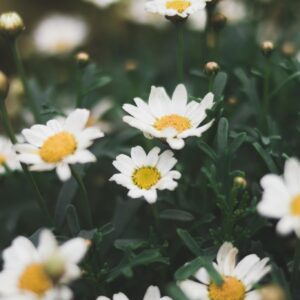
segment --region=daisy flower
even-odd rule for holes
[[[161,294],[159,288],[155,286],[150,286],[147,290],[143,299],[144,300],[173,300],[169,297],[165,296],[166,297],[161,297]],[[113,300],[129,300],[129,299],[126,295],[122,293],[118,293],[118,294],[113,295]],[[110,300],[109,298],[102,296],[101,296],[96,299],[97,300]]]
[[[171,100],[163,87],[152,87],[149,98],[148,103],[139,98],[134,99],[136,106],[129,104],[124,104],[123,109],[132,116],[124,116],[123,121],[127,123],[131,126],[141,130],[148,137],[153,137],[163,139],[174,149],[181,149],[185,146],[184,139],[190,136],[195,136],[200,137],[213,123],[213,121],[199,127],[206,117],[206,110],[212,108],[214,104],[214,97],[212,93],[207,94],[201,102],[192,101],[188,104],[188,97],[186,89],[183,84],[180,84],[176,87]]]
[[[86,253],[88,248],[88,242],[81,238],[75,238],[59,246],[53,234],[48,230],[43,230],[40,235],[39,243],[36,248],[30,240],[24,237],[18,237],[13,241],[12,245],[3,252],[4,265],[3,270],[0,274],[0,295],[1,299],[13,300],[17,299],[28,300],[67,300],[72,298],[72,293],[65,285],[80,277],[81,272],[78,265]]]
[[[278,219],[280,219],[276,228],[278,233],[283,235],[291,233],[293,230],[300,238],[300,163],[296,158],[291,158],[286,161],[283,176],[272,174],[265,175],[261,180],[261,185],[264,189],[261,202],[257,206],[258,211],[262,216]]]
[[[18,157],[21,162],[31,165],[29,170],[36,171],[46,171],[55,169],[59,178],[64,181],[71,177],[71,172],[69,164],[96,162],[96,158],[87,148],[92,145],[94,139],[103,137],[104,134],[96,127],[86,127],[90,114],[88,110],[84,109],[75,109],[64,121],[52,120],[48,121],[46,125],[34,125],[29,129],[24,129],[22,133],[27,143],[20,144],[16,145],[16,149],[19,154]]]
[[[234,247],[231,243],[225,242],[218,251],[217,262],[213,265],[223,278],[223,283],[221,286],[217,286],[211,279],[205,268],[201,268],[193,275],[197,281],[191,280],[186,280],[179,283],[180,288],[190,300],[256,300],[260,299],[258,291],[253,290],[254,285],[260,281],[271,269],[271,267],[267,265],[270,259],[266,258],[261,260],[257,255],[253,254],[247,256],[238,263],[236,263],[236,257],[238,253],[238,249]]]
[[[172,169],[178,161],[173,157],[174,153],[168,149],[161,154],[159,147],[154,147],[147,155],[142,147],[138,146],[131,149],[131,157],[122,154],[117,157],[113,164],[120,173],[113,175],[110,179],[110,181],[114,181],[119,184],[129,189],[128,196],[132,198],[137,198],[144,197],[148,203],[154,203],[157,199],[157,190],[165,190],[163,189],[174,190],[177,186],[175,179],[179,179],[181,175],[178,171],[172,170]]]
[[[190,15],[200,10],[205,8],[206,4],[206,1],[202,0],[148,0],[145,5],[146,11],[153,13],[156,13],[167,17],[171,17],[178,16],[182,18],[186,18]]]
[[[71,16],[65,15],[56,14],[48,16],[39,23],[33,35],[33,41],[37,49],[41,52],[48,55],[59,55],[68,53],[72,51],[76,48],[83,44],[87,38],[89,29],[85,21],[78,17]]]
[[[18,170],[22,169],[20,164],[16,153],[11,142],[6,137],[0,136],[0,174],[2,174],[6,173],[6,168],[12,171]]]

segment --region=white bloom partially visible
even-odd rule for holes
[[[161,297],[161,294],[159,288],[155,286],[150,286],[147,290],[143,299],[144,300],[173,300],[169,297],[165,296],[166,297]],[[113,300],[129,300],[129,299],[126,295],[122,293],[118,293],[118,294],[113,295]],[[100,296],[95,300],[110,300],[110,299],[104,296]]]
[[[20,170],[21,166],[16,153],[10,140],[5,137],[1,136],[0,137],[0,174],[2,174],[6,173],[6,168],[7,168],[11,171]]]
[[[296,158],[291,158],[286,161],[284,169],[284,174],[281,176],[273,174],[265,175],[261,180],[261,185],[263,188],[263,193],[261,202],[257,206],[258,211],[262,216],[279,219],[279,221],[276,228],[278,233],[285,235],[291,233],[293,230],[300,238],[300,163]]]
[[[236,259],[238,253],[238,249],[234,247],[231,243],[225,242],[220,248],[217,255],[216,263],[212,263],[223,279],[223,283],[221,286],[217,286],[211,279],[205,268],[200,268],[194,275],[195,280],[187,280],[177,283],[187,297],[191,300],[231,300],[235,299],[252,300],[261,300],[259,292],[253,289],[256,283],[258,283],[266,274],[270,272],[271,268],[268,264],[269,260],[268,258],[260,259],[257,255],[253,254],[246,256],[237,264]]]
[[[199,31],[204,31],[206,27],[207,23],[207,14],[206,10],[201,10],[197,12],[189,17],[189,21],[187,23],[187,27],[192,30]]]
[[[66,15],[54,14],[55,15],[50,15],[45,18],[38,24],[36,29],[33,34],[33,41],[37,50],[45,54],[50,55],[59,55],[69,53],[84,43],[88,37],[89,29],[87,24],[82,18],[73,16]]]
[[[92,4],[100,8],[106,8],[110,6],[115,3],[119,2],[121,0],[84,0],[82,1],[87,2]]]
[[[246,5],[243,1],[235,0],[221,0],[217,7],[217,10],[224,15],[225,15],[229,23],[235,23],[245,19],[247,16],[247,9]]]
[[[194,101],[188,102],[188,97],[186,89],[183,84],[180,84],[176,87],[171,100],[163,87],[152,87],[148,103],[139,98],[134,99],[136,106],[129,104],[124,104],[123,109],[132,116],[124,116],[123,120],[131,126],[143,131],[147,137],[153,137],[166,140],[172,149],[182,149],[185,144],[184,139],[191,136],[200,137],[204,132],[210,128],[213,123],[213,121],[199,127],[200,124],[204,121],[207,116],[206,110],[211,109],[214,104],[214,96],[212,93],[208,93],[200,103]]]
[[[80,277],[81,272],[78,265],[87,252],[88,246],[87,241],[81,238],[75,238],[59,246],[53,234],[48,230],[41,231],[38,247],[35,247],[30,240],[24,237],[18,237],[13,241],[12,245],[3,252],[4,265],[3,270],[0,274],[0,299],[11,300],[68,300],[72,298],[72,291],[65,285]]]
[[[178,16],[182,18],[186,18],[190,15],[200,10],[204,9],[206,5],[206,1],[204,0],[147,0],[146,3],[145,7],[148,12],[152,13],[156,13],[165,16],[169,17]]]
[[[132,198],[137,198],[144,197],[148,203],[154,203],[157,199],[157,190],[174,190],[178,185],[175,180],[179,179],[181,175],[178,171],[172,170],[172,169],[178,161],[173,157],[174,153],[168,149],[161,154],[159,147],[154,147],[147,155],[142,147],[138,146],[131,149],[131,157],[123,154],[119,155],[113,163],[115,167],[120,173],[114,175],[109,179],[129,189],[128,196]]]
[[[24,129],[22,133],[28,143],[18,144],[15,147],[17,152],[19,153],[18,158],[22,162],[30,165],[30,170],[35,171],[46,171],[55,169],[59,178],[64,181],[71,177],[71,172],[69,164],[96,162],[96,158],[87,148],[92,145],[93,141],[104,136],[103,132],[97,127],[86,127],[90,114],[89,110],[83,109],[75,109],[64,121],[52,120],[48,121],[46,125],[34,125],[29,129]]]

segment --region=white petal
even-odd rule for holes
[[[157,163],[158,162],[160,149],[158,147],[154,147],[148,154],[145,162],[145,165],[150,166],[155,166]]]
[[[151,190],[144,191],[143,194],[147,202],[151,204],[156,202],[157,200],[157,191],[154,189],[149,189]]]
[[[294,195],[300,194],[300,164],[298,160],[294,158],[291,158],[286,161],[284,169],[284,178],[290,192]]]
[[[209,285],[209,284],[211,280],[209,275],[206,269],[205,268],[201,268],[195,273],[194,277],[201,282],[207,285]]]
[[[207,286],[190,280],[186,280],[179,283],[178,284],[181,289],[185,295],[190,299],[188,300],[209,300]]]
[[[184,112],[186,107],[188,98],[187,91],[184,85],[182,84],[178,84],[173,94],[172,99],[172,109],[174,113],[181,114]]]
[[[158,287],[154,286],[150,286],[147,290],[143,299],[144,300],[160,300],[160,291]]]
[[[93,153],[92,153],[88,150],[77,150],[76,153],[70,156],[65,159],[67,163],[73,163],[71,164],[79,163],[83,164],[85,163],[96,162],[97,160],[97,159]]]
[[[57,249],[58,245],[56,240],[52,232],[48,230],[44,230],[40,233],[39,244],[37,249],[42,259],[45,260],[49,258],[50,256],[54,254]]]
[[[67,118],[65,121],[64,128],[65,130],[73,133],[77,133],[83,130],[85,127],[88,121],[90,113],[87,109],[77,109],[71,113]]]
[[[19,154],[18,157],[19,161],[24,163],[27,164],[38,164],[43,162],[39,155],[35,154],[23,153],[25,154]]]
[[[135,165],[131,158],[123,154],[119,155],[118,155],[115,161],[113,161],[113,163],[114,167],[122,173],[123,173],[129,176],[132,176],[132,174],[136,166]]]
[[[134,162],[135,162],[136,166],[140,167],[144,165],[147,157],[145,152],[142,147],[138,146],[131,149],[131,157]]]
[[[127,296],[126,295],[122,293],[117,293],[119,294],[115,294],[113,297],[113,300],[129,300]]]
[[[51,120],[47,122],[47,126],[55,133],[57,133],[63,130],[62,129],[61,123],[60,123],[56,120]]]
[[[217,261],[218,267],[220,270],[222,274],[224,271],[223,269],[224,263],[226,260],[232,249],[234,249],[233,245],[232,244],[228,242],[224,242],[220,248],[217,254]]]
[[[160,87],[156,87],[152,86],[149,98],[149,106],[152,112],[156,117],[160,117],[164,115],[172,113],[171,112],[171,101],[164,88]]]
[[[60,163],[56,168],[56,172],[58,176],[61,181],[65,181],[71,178],[71,172],[70,168],[67,163]]]
[[[177,150],[179,150],[183,148],[185,144],[184,140],[182,139],[172,138],[168,138],[167,141],[171,148]]]
[[[286,235],[291,233],[294,229],[294,227],[295,221],[293,217],[289,215],[285,216],[277,223],[277,224],[276,228],[278,233],[282,235]]]
[[[242,259],[237,265],[234,271],[234,274],[232,274],[241,280],[243,280],[245,277],[257,262],[261,260],[259,258],[257,255],[253,254],[251,255],[249,255]]]
[[[66,242],[61,246],[59,250],[61,254],[68,262],[76,264],[80,262],[82,260],[86,253],[88,249],[88,244],[86,240],[82,238],[75,238]]]

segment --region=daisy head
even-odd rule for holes
[[[20,164],[16,153],[11,142],[6,137],[0,136],[0,174],[4,174],[8,170],[12,171],[19,170],[20,170],[21,166]]]
[[[24,129],[22,133],[28,143],[25,143],[16,145],[16,149],[19,154],[18,157],[20,161],[30,165],[30,169],[34,171],[44,171],[56,169],[58,177],[63,181],[68,180],[71,176],[69,165],[70,164],[95,162],[96,158],[87,148],[92,145],[94,139],[103,137],[103,134],[98,127],[86,127],[90,114],[88,110],[84,109],[75,109],[64,121],[52,120],[48,121],[46,125],[34,125],[29,129]]]
[[[144,197],[148,203],[154,203],[157,199],[157,190],[173,190],[177,187],[177,183],[175,180],[180,178],[181,174],[177,171],[173,170],[172,169],[178,161],[173,156],[173,151],[167,150],[160,154],[160,149],[157,147],[153,148],[148,154],[144,151],[142,147],[138,146],[131,149],[131,156],[129,156],[122,154],[117,157],[113,164],[120,173],[113,175],[110,180],[115,182],[129,189],[128,196],[132,198],[137,198]]]
[[[263,189],[262,201],[257,206],[258,211],[262,216],[279,219],[279,221],[276,228],[278,233],[283,235],[291,233],[293,230],[300,238],[300,163],[296,158],[291,158],[286,161],[284,169],[284,174],[281,176],[273,174],[265,175],[261,180],[261,185]]]
[[[13,241],[12,245],[3,252],[4,265],[3,270],[0,274],[0,298],[2,295],[6,299],[17,299],[32,300],[53,300],[57,299],[64,300],[72,299],[72,292],[65,286],[75,279],[79,278],[81,272],[78,265],[86,253],[88,248],[88,242],[81,238],[75,238],[59,246],[53,234],[48,229],[41,232],[38,246],[36,248],[30,240],[24,237],[18,237]]]
[[[258,292],[253,289],[254,285],[260,281],[272,269],[267,265],[270,259],[266,258],[261,260],[257,255],[253,254],[247,256],[238,263],[236,261],[236,257],[238,253],[238,249],[234,247],[231,243],[225,242],[218,251],[216,260],[213,264],[215,268],[223,278],[223,282],[221,286],[217,286],[211,279],[205,268],[200,268],[194,275],[195,280],[186,280],[179,283],[180,288],[190,300],[250,300],[258,299]]]
[[[184,139],[191,136],[200,137],[213,124],[213,120],[201,126],[199,126],[205,119],[207,116],[206,110],[212,108],[214,104],[214,97],[212,93],[207,94],[201,102],[192,101],[188,103],[188,97],[186,87],[182,84],[180,84],[176,87],[171,100],[163,87],[152,87],[149,98],[148,103],[145,103],[141,98],[135,98],[134,101],[136,105],[126,104],[122,107],[131,116],[126,116],[122,119],[131,126],[143,131],[146,136],[158,138],[166,140],[170,147],[174,149],[182,149],[185,144]]]
[[[168,17],[175,17],[186,18],[190,15],[200,10],[204,9],[206,5],[206,1],[202,0],[148,0],[145,5],[146,11],[153,13],[155,13]]]

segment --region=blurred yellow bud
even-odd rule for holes
[[[213,75],[217,74],[220,69],[220,68],[218,64],[218,63],[212,61],[207,63],[206,63],[204,67],[205,72],[209,75]]]
[[[268,285],[260,289],[261,300],[286,300],[286,298],[283,291],[279,286],[275,285]]]
[[[240,176],[238,176],[234,178],[234,184],[237,186],[241,188],[246,188],[247,184],[247,183],[246,179]]]
[[[9,86],[8,80],[6,76],[3,72],[0,71],[0,100],[4,100],[6,97],[8,92]]]
[[[264,41],[261,45],[261,50],[263,55],[267,57],[268,57],[273,53],[274,49],[274,45],[272,41]]]
[[[76,61],[80,67],[85,67],[90,61],[90,55],[86,52],[80,52],[75,55],[75,57]]]
[[[8,12],[0,15],[0,33],[1,33],[5,36],[11,38],[16,38],[25,28],[23,21],[19,14],[15,12]]]

